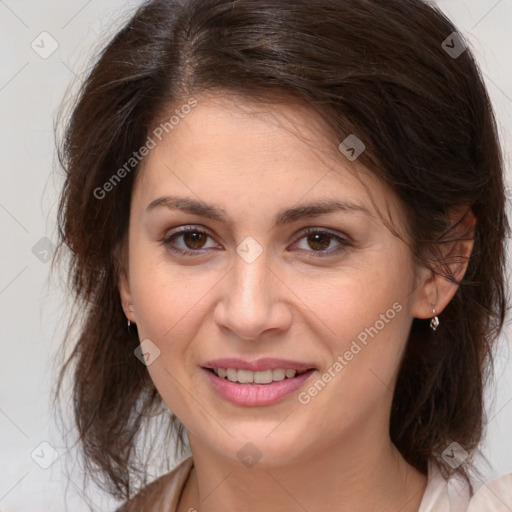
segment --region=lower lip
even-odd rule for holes
[[[281,401],[302,386],[302,385],[316,370],[309,370],[293,378],[286,378],[282,381],[278,381],[267,384],[256,384],[232,382],[224,378],[219,377],[211,371],[203,368],[203,370],[216,391],[226,400],[237,405],[248,406],[258,406],[271,405]]]

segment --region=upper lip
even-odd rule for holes
[[[293,369],[300,371],[315,369],[313,364],[277,358],[263,358],[252,361],[248,361],[238,358],[219,358],[221,359],[210,360],[203,365],[204,368],[209,368],[213,369],[220,368],[227,368],[257,371],[261,371],[280,368],[285,369]]]

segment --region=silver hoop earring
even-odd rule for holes
[[[434,316],[435,317],[431,318],[430,324],[430,328],[435,332],[439,325],[440,324],[438,316],[435,315],[435,310],[433,307],[433,312]]]

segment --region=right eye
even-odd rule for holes
[[[209,234],[197,226],[188,226],[186,228],[167,234],[161,241],[169,251],[183,255],[195,256],[203,253],[205,248],[204,246],[208,238],[211,238]],[[182,247],[177,246],[176,241],[181,239]],[[215,246],[216,249],[219,246]],[[212,247],[206,247],[207,249]]]

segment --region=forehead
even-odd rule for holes
[[[334,140],[322,118],[314,111],[306,106],[289,102],[266,104],[252,102],[243,98],[217,95],[196,95],[197,105],[166,132],[143,161],[137,177],[135,195],[148,203],[163,194],[176,195],[176,192],[221,204],[257,205],[261,208],[293,203],[305,199],[328,198],[347,200],[355,197],[369,209],[375,211],[375,204],[382,211],[391,210],[395,202],[394,193],[385,184],[356,161],[351,163],[338,150],[338,142]],[[160,118],[163,124],[170,116],[166,113]]]
[[[153,151],[145,163],[151,163],[155,156],[164,152],[178,152],[181,159],[186,158],[192,161],[208,160],[229,162],[228,170],[236,167],[237,173],[242,173],[246,170],[252,170],[251,162],[266,162],[271,165],[272,160],[281,165],[272,166],[276,171],[285,162],[290,161],[297,165],[306,158],[306,165],[310,164],[312,159],[324,160],[331,159],[337,150],[337,143],[327,136],[327,126],[316,112],[304,105],[288,101],[265,103],[250,100],[241,96],[227,96],[220,93],[210,93],[197,96],[197,105],[187,114],[178,119],[174,116],[176,123],[163,134],[163,140],[158,141],[157,151]],[[160,126],[165,126],[165,120],[170,118],[167,111],[160,119]],[[173,106],[171,112],[181,108]]]

